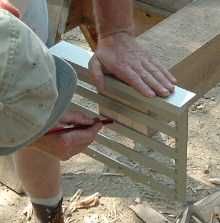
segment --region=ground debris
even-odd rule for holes
[[[33,210],[32,205],[30,202],[25,208],[22,213],[23,216],[22,217],[23,222],[30,222],[32,220],[33,214]]]
[[[107,218],[107,217],[103,215],[101,216],[100,216],[96,214],[92,214],[94,215],[86,216],[84,218],[84,223],[111,223],[112,221],[110,222]]]
[[[143,202],[135,205],[131,205],[130,208],[131,210],[135,212],[136,215],[146,223],[168,223],[169,221],[161,214],[155,210],[151,207],[150,206],[147,202]]]
[[[65,213],[69,214],[70,213],[74,212],[79,209],[87,209],[93,207],[95,207],[100,204],[99,203],[101,196],[101,194],[99,192],[95,193],[94,194],[89,196],[82,199],[80,199],[81,196],[83,192],[80,188],[73,196],[70,201],[70,205],[65,209]]]
[[[220,185],[220,178],[210,178],[208,181],[213,184],[216,185]]]

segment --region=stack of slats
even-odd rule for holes
[[[191,101],[195,94],[177,87],[174,95],[166,99],[157,98],[153,99],[147,99],[125,84],[110,77],[106,77],[105,84],[106,89],[104,95],[97,93],[89,78],[88,69],[88,63],[92,53],[75,46],[66,42],[61,42],[51,49],[52,53],[69,61],[77,71],[80,80],[78,84],[77,94],[91,102],[98,104],[101,112],[116,120],[113,125],[107,127],[114,131],[119,135],[133,142],[133,145],[140,144],[142,149],[137,150],[136,148],[128,145],[122,140],[118,141],[109,136],[106,132],[99,134],[96,139],[97,143],[102,145],[105,149],[95,146],[91,146],[86,153],[92,157],[113,167],[118,167],[123,172],[135,180],[151,186],[156,189],[172,198],[176,198],[176,187],[183,197],[185,189],[185,171],[178,172],[179,167],[186,169],[187,131],[187,106]],[[80,110],[87,113],[91,116],[99,115],[99,112],[93,111],[80,101],[74,98],[72,107],[73,109]],[[159,137],[151,137],[145,132],[146,127],[154,129],[168,138],[173,139],[173,145],[169,144],[167,140],[163,140]],[[181,178],[181,183],[177,182]],[[176,160],[179,157],[184,158]]]

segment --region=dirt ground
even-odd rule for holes
[[[87,196],[98,192],[102,195],[100,203],[97,207],[84,210],[79,210],[68,215],[68,223],[125,223],[140,222],[129,210],[128,206],[133,203],[136,198],[149,202],[155,209],[166,216],[171,222],[175,222],[176,218],[183,208],[179,203],[169,201],[145,186],[132,181],[126,176],[115,174],[115,171],[96,161],[83,154],[79,154],[67,162],[62,163],[63,183],[65,199],[64,206],[68,206],[71,198],[78,189],[83,189],[83,196]],[[216,177],[220,177],[220,85],[208,92],[208,94],[194,105],[192,107],[189,113],[189,131],[188,154],[188,169],[187,203],[189,204],[218,189],[219,188],[209,183],[209,178]],[[21,197],[1,184],[0,189],[0,223],[15,223],[28,222],[26,209],[29,205],[28,197]],[[74,37],[74,41],[78,41],[78,39]]]

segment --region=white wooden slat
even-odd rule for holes
[[[124,173],[128,176],[132,178],[134,181],[139,182],[152,187],[155,190],[157,190],[163,194],[171,199],[175,199],[175,190],[170,188],[166,185],[163,185],[157,182],[150,176],[146,176],[143,174],[133,169],[127,165],[117,160],[113,159],[106,155],[98,151],[93,147],[90,146],[86,152],[84,153],[95,159],[101,162],[105,163],[110,166],[114,168],[118,168]]]
[[[108,128],[113,130],[124,136],[129,138],[137,142],[146,146],[146,148],[151,148],[151,149],[160,153],[167,157],[174,158],[176,157],[176,151],[168,146],[164,144],[146,136],[120,124],[116,122],[115,123],[108,126]],[[71,105],[72,109],[79,110],[84,112],[91,116],[97,116],[98,114],[85,107],[84,106],[77,103],[75,103]]]
[[[134,161],[149,169],[151,169],[157,172],[158,173],[163,174],[174,179],[175,177],[175,173],[173,168],[170,168],[161,163],[156,160],[143,155],[138,152],[127,147],[119,143],[114,141],[108,137],[102,134],[100,134],[96,137],[96,141],[101,144],[108,147],[109,148],[114,151],[119,153],[123,155],[129,159]]]

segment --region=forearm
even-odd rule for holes
[[[134,25],[133,16],[133,0],[93,0],[94,12],[96,21],[96,25],[99,38],[102,38],[115,33],[122,32],[127,32],[131,34],[133,34]]]

